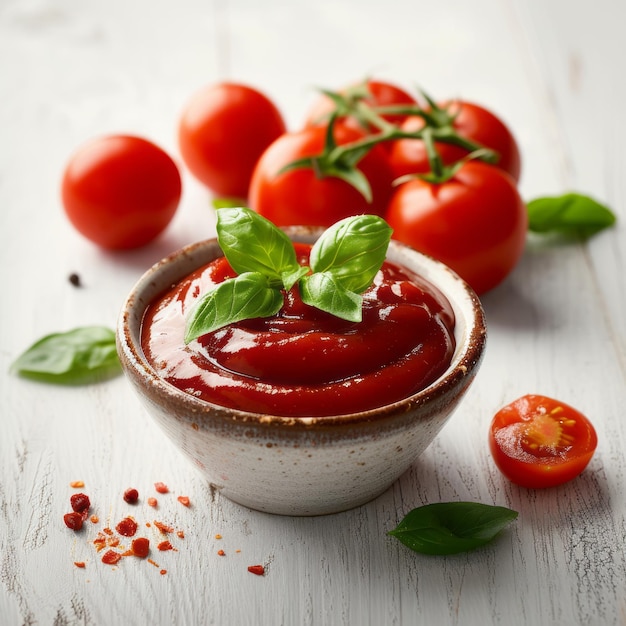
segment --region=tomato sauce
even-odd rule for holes
[[[225,258],[220,258],[188,275],[148,306],[142,329],[142,346],[148,360],[162,378],[185,392],[217,405],[257,413],[295,417],[316,417],[338,415],[368,410],[404,399],[432,383],[448,368],[455,348],[453,311],[449,303],[435,287],[406,269],[385,261],[371,286],[363,295],[363,320],[359,323],[346,321],[303,303],[296,287],[286,294],[284,307],[275,316],[238,322],[200,337],[188,344],[184,343],[185,317],[200,296],[215,285],[235,275]],[[310,245],[296,244],[299,262],[307,265]]]

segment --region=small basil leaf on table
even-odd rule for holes
[[[505,527],[518,517],[518,513],[508,508],[469,502],[453,502],[449,503],[437,503],[416,508],[409,512],[396,528],[388,532],[414,551],[430,555],[447,555],[472,550],[489,542]]]
[[[203,295],[193,308],[187,320],[185,335],[186,345],[198,337],[238,321],[275,315],[283,305],[283,297],[279,289],[270,287],[268,278],[259,272],[246,272],[218,284],[215,288]]]
[[[114,376],[120,373],[121,369],[116,349],[115,332],[109,328],[98,326],[89,326],[74,329],[66,332],[49,334],[36,342],[15,360],[11,366],[12,372],[25,377],[44,382],[64,384],[86,384]]]
[[[540,198],[527,202],[527,208],[529,220],[529,230],[539,233],[553,232],[576,236],[589,237],[604,229],[613,225],[617,219],[609,208],[587,196],[576,193],[569,193],[561,196]]]

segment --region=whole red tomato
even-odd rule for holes
[[[180,119],[178,136],[182,158],[193,175],[217,195],[247,199],[251,174],[259,157],[269,144],[286,131],[285,123],[279,110],[267,96],[246,85],[226,82],[207,86],[194,95],[183,111]]]
[[[156,145],[140,137],[123,135],[111,135],[95,139],[83,146],[70,158],[63,175],[61,189],[62,201],[68,218],[78,231],[93,242],[106,249],[128,249],[143,246],[151,241],[164,230],[175,214],[181,195],[181,180],[178,168],[169,155]]]
[[[322,126],[306,128],[298,132],[285,134],[275,141],[264,153],[257,164],[251,182],[249,200],[250,207],[279,226],[290,225],[308,225],[329,227],[337,221],[349,216],[361,214],[383,214],[390,196],[392,177],[384,152],[377,145],[359,161],[357,167],[367,177],[372,193],[371,203],[354,187],[340,178],[321,174],[310,167],[304,167],[280,173],[285,166],[304,157],[311,157],[321,154],[325,144],[326,128]],[[344,126],[337,126],[334,133],[335,142],[340,145],[359,139],[363,134]]]
[[[521,160],[519,148],[513,135],[503,121],[490,111],[473,103],[459,101],[441,106],[454,116],[453,127],[459,135],[474,142],[497,152],[499,156],[496,166],[510,174],[517,183],[521,172]],[[390,149],[390,162],[396,177],[417,173],[426,173],[431,170],[423,141],[419,139],[402,139],[392,142]],[[467,155],[468,151],[460,147],[441,142],[436,142],[436,147],[445,164],[451,164]],[[420,130],[425,123],[421,117],[413,116],[407,118],[401,126],[402,130],[409,132]]]
[[[380,107],[392,105],[415,105],[416,101],[412,96],[399,87],[388,82],[373,80],[369,80],[364,83],[351,86],[344,89],[338,93],[348,97],[352,94],[362,92],[364,87],[368,95],[361,100],[370,107]],[[327,95],[322,95],[314,104],[308,114],[305,124],[307,126],[325,124],[335,108],[335,104]],[[354,117],[349,116],[341,122],[357,130],[372,130],[370,126]],[[387,114],[381,116],[386,120],[394,124],[399,124],[408,116]]]
[[[457,272],[480,295],[496,286],[513,270],[524,250],[527,227],[527,212],[513,179],[496,167],[477,161],[471,161],[464,164],[456,174],[446,182],[435,184],[416,178],[399,186],[392,197],[385,218],[394,231],[393,237],[443,262]]]
[[[585,416],[571,406],[554,399],[540,395],[526,395],[503,408],[494,415],[489,432],[489,445],[496,465],[507,478],[518,485],[529,488],[544,488],[560,485],[578,476],[587,466],[597,447],[597,435],[593,426]]]

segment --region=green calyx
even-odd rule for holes
[[[368,99],[372,97],[365,80],[341,93],[325,90],[320,91],[334,103],[334,110],[329,114],[324,148],[321,154],[297,160],[282,168],[279,173],[301,168],[312,168],[318,177],[336,177],[353,186],[368,202],[372,203],[372,191],[367,178],[358,167],[360,161],[375,145],[400,139],[418,139],[424,141],[431,169],[427,175],[416,175],[434,183],[442,183],[454,176],[459,167],[445,167],[434,142],[448,143],[462,148],[471,153],[469,157],[495,164],[499,158],[497,153],[461,136],[453,126],[457,113],[452,113],[449,108],[442,108],[426,93],[420,92],[428,106],[424,108],[418,105],[394,105],[379,107],[369,106]],[[360,139],[340,145],[335,142],[334,129],[338,119],[350,116],[369,134]],[[384,118],[388,115],[418,116],[424,120],[424,128],[409,132]]]
[[[372,215],[361,215],[341,220],[326,230],[312,247],[308,267],[299,265],[293,244],[286,234],[271,222],[250,209],[238,207],[217,209],[217,227],[218,241],[226,258],[237,276],[221,283],[202,296],[190,312],[186,320],[185,339],[186,344],[203,335],[238,321],[276,315],[284,304],[284,293],[297,285],[304,303],[346,320],[359,323],[362,318],[362,293],[371,285],[385,258],[392,231],[382,218]]]

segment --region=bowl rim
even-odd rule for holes
[[[116,331],[117,349],[126,376],[140,380],[154,393],[176,399],[182,410],[197,420],[205,415],[231,423],[243,423],[250,427],[277,427],[325,429],[371,423],[380,424],[388,419],[409,414],[418,407],[442,398],[452,389],[462,384],[469,374],[477,369],[484,356],[487,333],[484,310],[477,295],[467,282],[443,263],[396,240],[390,242],[388,260],[402,264],[393,258],[394,253],[419,259],[421,268],[428,268],[427,274],[438,273],[457,288],[467,300],[472,312],[461,343],[457,336],[457,346],[450,365],[438,379],[423,389],[405,398],[383,406],[349,414],[313,417],[303,416],[293,417],[251,412],[222,406],[189,394],[164,380],[150,364],[144,354],[140,344],[134,341],[130,324],[133,308],[140,302],[142,309],[138,318],[138,328],[140,329],[147,305],[168,287],[156,288],[156,278],[173,263],[217,250],[216,258],[223,255],[215,237],[189,244],[173,252],[151,266],[133,285],[121,308]],[[291,226],[282,228],[294,242],[312,242],[323,232],[324,228],[301,226]],[[458,304],[440,284],[434,284],[452,304],[457,316]],[[194,270],[187,267],[176,275],[175,281],[182,279]],[[147,300],[140,295],[149,288],[154,291]],[[194,268],[199,267],[210,260],[198,261]]]

